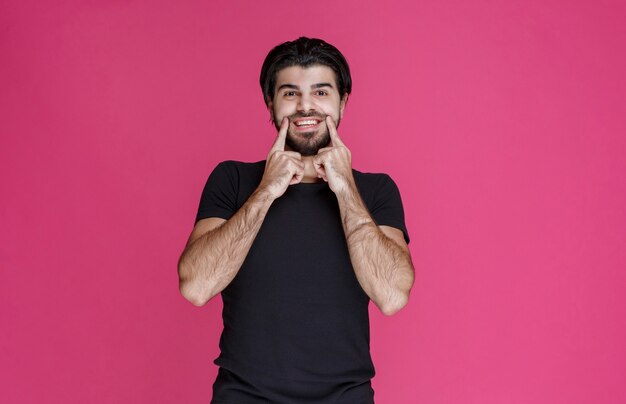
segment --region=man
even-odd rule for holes
[[[265,161],[250,163],[228,161],[220,163],[211,174],[204,188],[194,228],[179,262],[180,290],[184,297],[199,307],[218,294],[222,295],[224,328],[220,341],[221,354],[214,362],[221,367],[213,388],[213,403],[373,403],[373,392],[370,381],[374,374],[369,348],[368,304],[371,299],[384,314],[392,315],[407,303],[414,278],[400,195],[393,181],[386,174],[367,174],[351,169],[351,153],[336,133],[351,91],[350,72],[345,58],[335,47],[321,40],[302,38],[276,46],[268,55],[263,65],[260,80],[267,107],[278,133]]]

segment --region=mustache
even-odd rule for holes
[[[327,114],[323,114],[316,112],[311,112],[307,113],[297,113],[290,115],[286,118],[291,122],[296,119],[301,118],[306,118],[313,117],[318,118],[323,121],[325,121]]]

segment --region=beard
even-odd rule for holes
[[[310,113],[305,114],[297,113],[292,115],[288,116],[290,126],[286,135],[285,143],[290,149],[299,153],[303,156],[315,156],[321,148],[327,147],[330,143],[330,134],[325,122],[326,114]],[[294,133],[291,128],[293,120],[307,117],[314,117],[321,120],[322,127],[314,131],[308,132],[302,132]],[[274,123],[278,131],[280,126],[275,119]]]
[[[315,156],[321,148],[327,147],[330,143],[330,135],[328,130],[325,126],[323,129],[321,127],[318,131],[306,132],[295,134],[290,130],[288,132],[285,141],[286,145],[291,149],[299,153],[303,156]]]

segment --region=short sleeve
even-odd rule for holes
[[[236,168],[228,162],[221,162],[214,169],[207,180],[202,193],[196,218],[196,222],[202,219],[212,217],[219,217],[227,220],[236,212],[237,206],[238,178]]]
[[[373,197],[372,205],[370,209],[370,213],[378,225],[383,225],[397,228],[403,232],[405,240],[408,244],[410,240],[407,229],[406,229],[403,206],[399,190],[395,183],[389,175],[385,174],[381,174],[379,178],[377,189]]]

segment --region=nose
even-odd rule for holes
[[[305,113],[315,109],[315,105],[313,101],[309,96],[308,94],[303,94],[299,99],[297,107],[298,112],[303,112]]]

